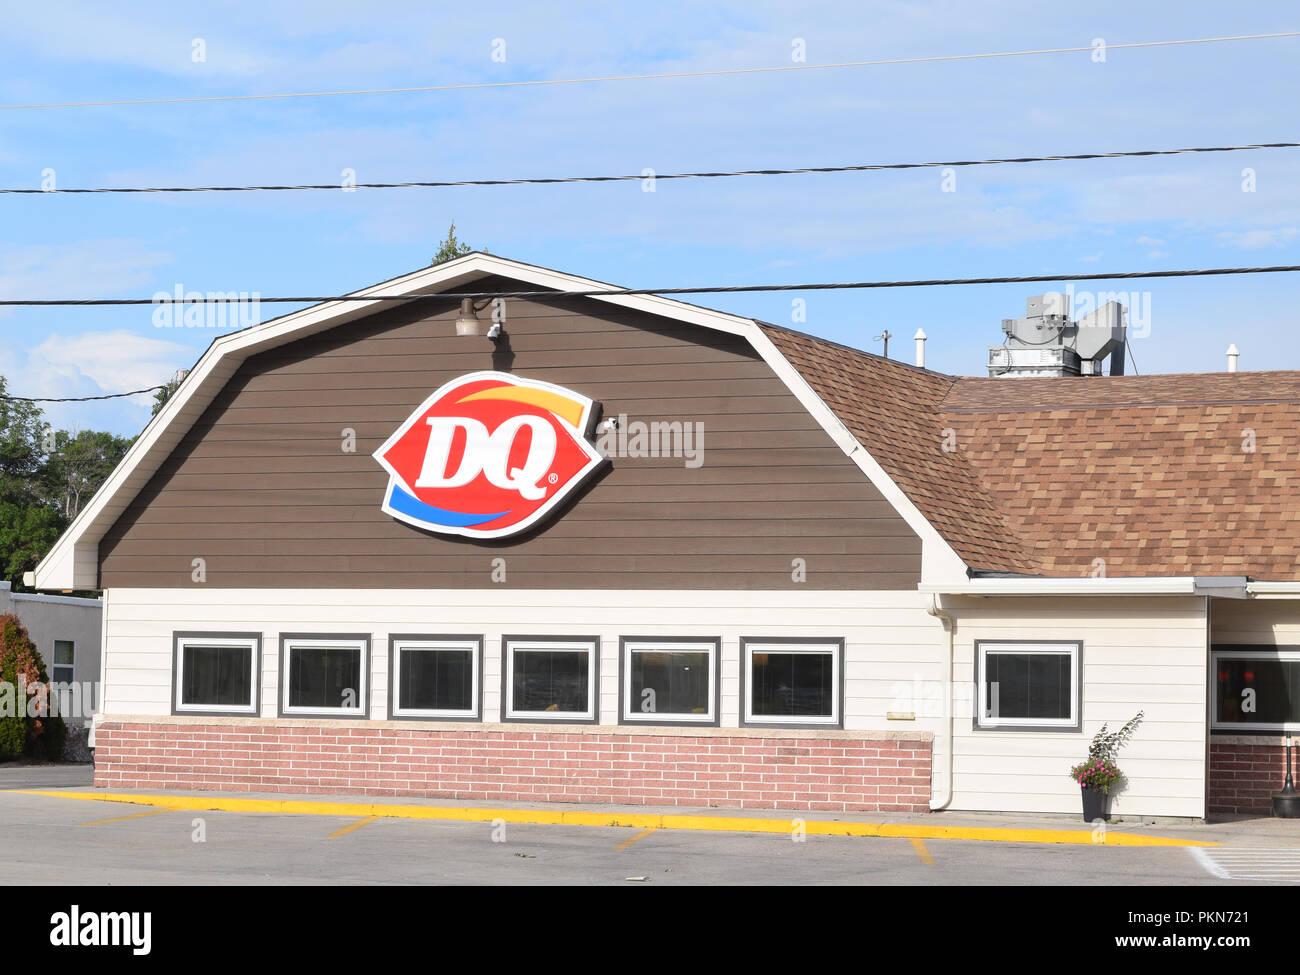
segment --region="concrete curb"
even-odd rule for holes
[[[1144,836],[1107,829],[1099,832],[1090,828],[1068,829],[950,826],[814,820],[796,816],[769,818],[644,813],[436,806],[270,799],[24,790],[15,790],[27,794],[47,797],[132,804],[166,809],[350,817],[369,817],[520,824],[671,829],[680,830],[790,834],[798,830],[811,835],[981,841],[987,842],[1155,847],[1215,847],[1221,843],[1159,836]]]

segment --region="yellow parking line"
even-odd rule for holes
[[[223,796],[166,795],[28,790],[20,790],[25,794],[81,800],[113,802],[177,809],[351,817],[378,817],[473,822],[500,821],[517,824],[621,827],[789,834],[792,818],[765,818],[517,808],[451,807],[354,802],[239,798]],[[1221,843],[1161,836],[1130,834],[1110,829],[1097,838],[1091,828],[1067,829],[985,827],[807,820],[802,827],[807,835],[941,839],[996,842],[1157,847],[1215,847]]]
[[[657,831],[658,827],[652,826],[645,829],[633,837],[619,844],[613,848],[615,852],[620,852],[627,849],[637,842],[649,836]]]
[[[911,845],[924,865],[934,866],[935,862],[927,848],[924,839],[917,837],[910,838]]]
[[[138,818],[151,816],[166,812],[175,811],[169,807],[167,808],[161,808],[135,814],[79,824],[81,826],[93,826],[100,825]]]
[[[341,828],[328,836],[327,838],[331,839],[341,837],[374,821],[380,818],[379,816],[368,816]]]

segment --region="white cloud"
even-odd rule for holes
[[[195,359],[192,349],[126,329],[70,335],[53,334],[34,347],[25,349],[9,343],[0,343],[0,374],[6,377],[11,394],[35,397],[80,397],[122,392],[157,385],[171,377],[178,368],[187,366]],[[152,393],[122,399],[73,403],[40,403],[47,419],[57,427],[69,429],[111,429],[119,432],[137,430],[149,419],[153,398]]]
[[[1223,232],[1217,235],[1219,239],[1229,246],[1245,249],[1260,249],[1268,247],[1281,247],[1297,238],[1300,233],[1300,229],[1293,227],[1270,229],[1258,229],[1241,232]]]
[[[114,331],[88,332],[73,336],[53,335],[27,351],[28,367],[35,370],[47,383],[60,384],[62,389],[73,383],[83,387],[87,379],[102,392],[113,393],[156,385],[166,380],[183,364],[188,364],[194,355],[187,346],[123,329]],[[147,394],[132,399],[145,406],[152,402],[152,396]],[[34,378],[29,372],[28,381]]]
[[[148,284],[153,278],[153,269],[172,262],[172,254],[155,249],[143,241],[131,239],[95,239],[57,245],[0,245],[0,298],[84,298],[110,296]]]

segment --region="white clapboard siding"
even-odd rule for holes
[[[955,755],[953,809],[1073,813],[1079,811],[1079,791],[1066,774],[1103,721],[1116,728],[1141,707],[1148,717],[1120,760],[1131,781],[1112,806],[1117,815],[1204,816],[1206,681],[1205,600],[1191,597],[1018,597],[944,600],[957,621],[951,689],[942,668],[946,642],[940,622],[926,613],[929,597],[913,592],[762,591],[286,590],[187,589],[120,589],[111,591],[105,623],[105,714],[167,715],[170,709],[173,631],[252,630],[263,634],[262,715],[276,714],[279,634],[286,632],[361,632],[371,634],[370,713],[375,718],[387,717],[389,633],[410,632],[484,634],[483,718],[495,722],[501,714],[501,640],[507,634],[593,635],[600,639],[600,723],[614,726],[619,716],[619,637],[652,635],[720,638],[720,723],[729,728],[740,724],[740,642],[742,637],[836,637],[846,641],[844,727],[864,731],[923,731],[935,734],[936,796],[946,792],[946,697],[951,690]],[[975,640],[1080,640],[1084,643],[1083,732],[974,731],[972,724]],[[913,712],[915,720],[890,720],[890,712]],[[1292,613],[1299,638],[1300,614]]]
[[[1067,776],[1070,766],[1086,757],[1088,743],[1104,721],[1115,730],[1140,709],[1147,716],[1118,760],[1129,781],[1112,802],[1112,814],[1202,817],[1205,813],[1206,688],[1207,623],[1204,599],[1193,597],[1047,597],[953,600],[956,623],[954,678],[966,682],[964,718],[956,719],[954,746],[956,765],[952,809],[1080,813],[1080,788]],[[1082,732],[1073,733],[975,730],[971,717],[970,700],[974,684],[975,641],[1058,640],[1083,642]]]
[[[1284,599],[1267,599],[1235,600],[1222,599],[1214,601],[1211,617],[1213,644],[1273,644],[1281,646],[1300,646],[1300,600]]]
[[[461,591],[365,590],[226,590],[197,587],[190,589],[114,589],[107,641],[106,713],[169,714],[173,631],[259,631],[263,633],[262,715],[276,714],[278,675],[278,635],[285,632],[365,632],[371,634],[370,704],[372,718],[387,716],[389,633],[480,633],[485,636],[483,703],[485,720],[497,720],[501,711],[501,640],[508,634],[592,635],[601,639],[599,694],[601,724],[617,724],[619,712],[619,638],[625,636],[718,637],[721,642],[720,692],[722,725],[739,726],[740,638],[745,637],[832,637],[846,640],[845,727],[851,730],[940,730],[941,716],[904,722],[890,721],[884,715],[917,681],[931,686],[942,680],[943,628],[924,611],[929,598],[917,593],[883,592],[525,591],[504,589]]]

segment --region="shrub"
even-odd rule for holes
[[[38,711],[43,711],[48,705],[49,699],[46,670],[37,650],[24,626],[15,614],[0,615],[0,745],[0,761],[13,759],[24,755],[55,760],[59,758],[66,735],[66,727],[61,717],[52,717],[47,714],[29,717],[29,699],[38,698]]]
[[[1071,769],[1070,774],[1081,786],[1095,788],[1106,794],[1124,777],[1116,764],[1116,757],[1120,749],[1128,740],[1144,716],[1144,712],[1140,711],[1118,731],[1108,733],[1106,724],[1102,725],[1090,744],[1088,758]]]

